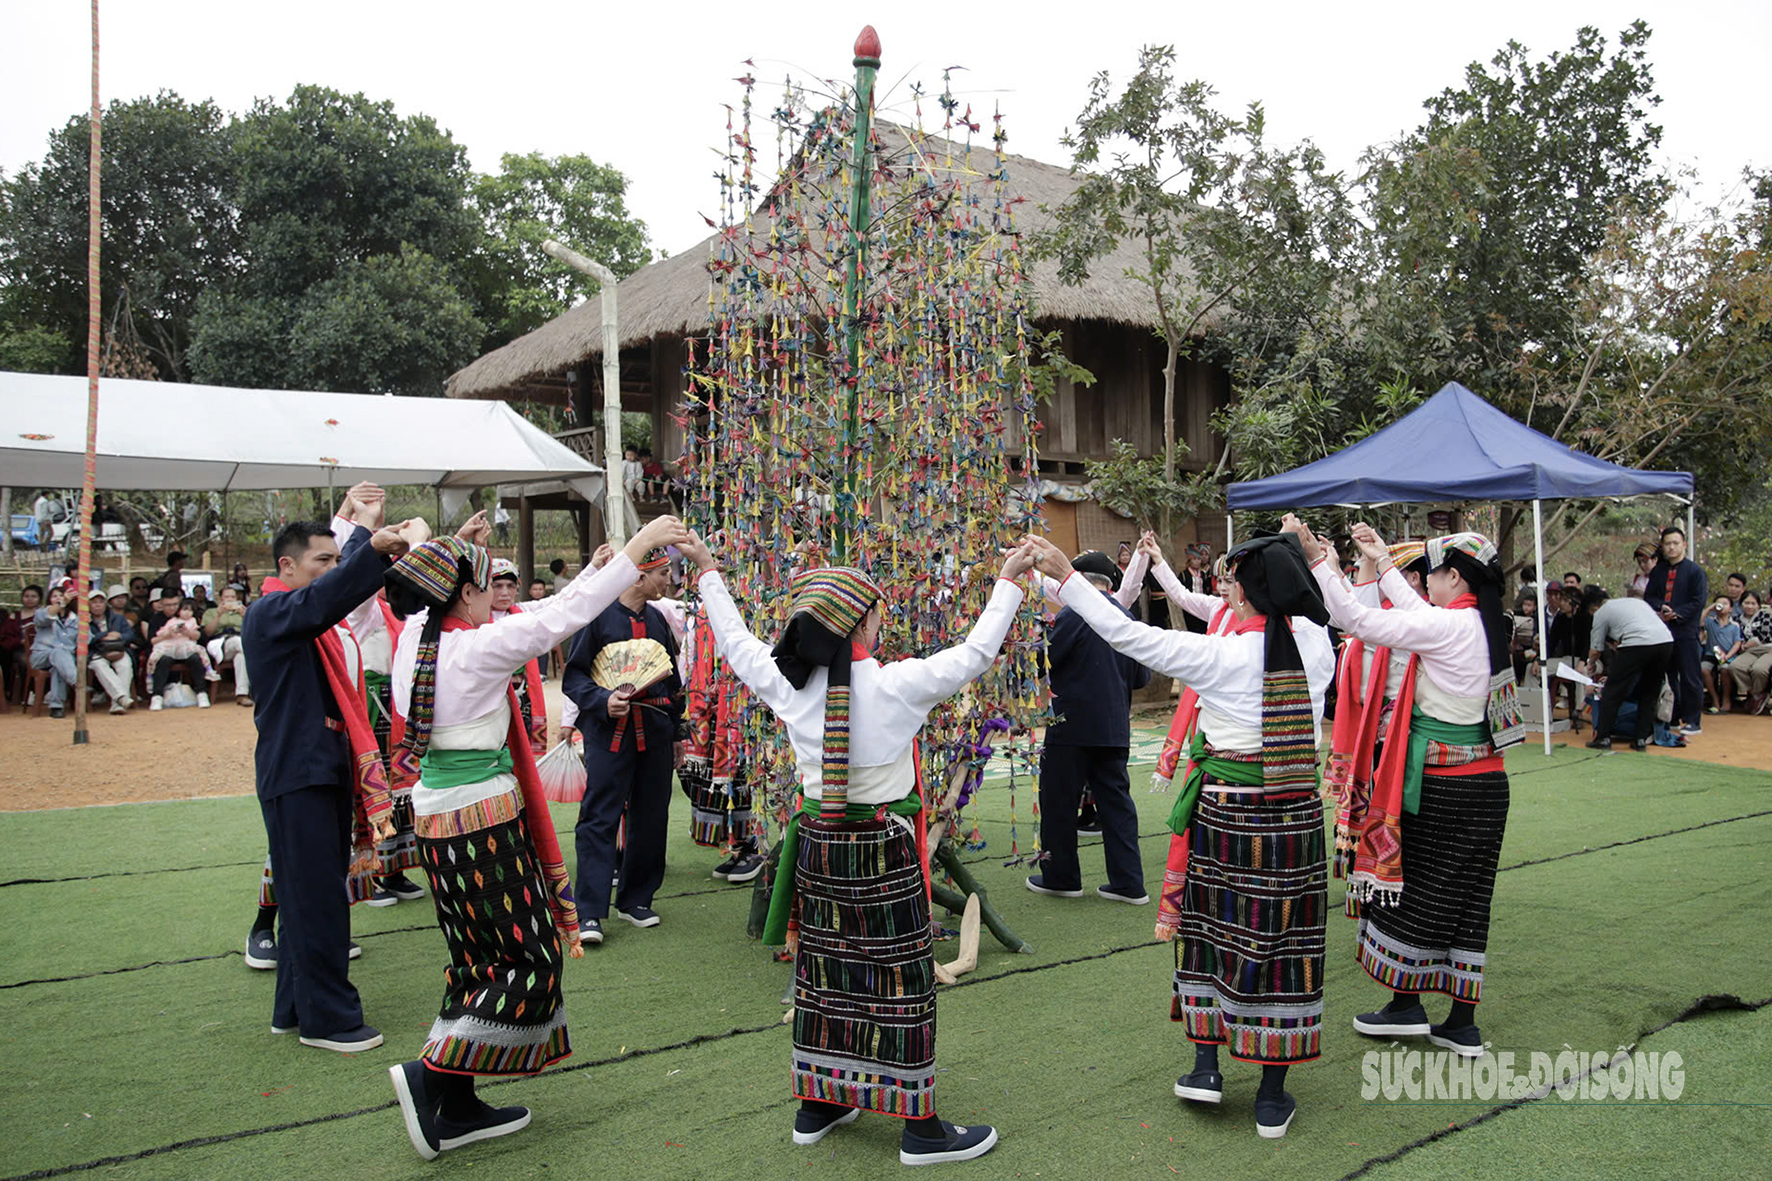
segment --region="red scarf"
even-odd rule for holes
[[[530,724],[527,738],[532,754],[539,756],[546,753],[548,726],[547,711],[538,659],[530,660],[524,667],[523,672],[526,694],[530,704]],[[514,604],[508,609],[511,614],[521,613],[521,608]]]
[[[380,752],[367,711],[360,664],[355,678],[347,670],[342,639],[333,628],[327,628],[315,641],[328,686],[341,715],[342,726],[350,746],[352,758],[354,823],[353,830],[354,853],[349,874],[359,874],[373,869],[376,862],[376,826],[391,816],[393,801]],[[263,581],[263,595],[286,592],[292,588],[273,575]],[[339,725],[327,720],[330,729]]]
[[[725,669],[715,652],[715,638],[703,608],[698,608],[689,638],[692,656],[692,663],[686,695],[685,720],[689,727],[685,758],[705,767],[713,786],[723,791],[734,779],[741,736],[733,708],[740,685]]]
[[[520,708],[514,688],[506,685],[511,719],[506,741],[512,755],[513,767],[529,818],[526,826],[532,848],[548,891],[548,903],[561,938],[569,943],[578,938],[579,920],[567,873],[529,739],[523,730]],[[441,632],[473,630],[472,625],[453,615],[442,620]]]
[[[1200,710],[1199,693],[1185,686],[1161,753],[1154,778],[1156,785],[1167,791],[1172,781],[1182,752],[1191,746]],[[1171,835],[1162,888],[1159,893],[1159,928],[1173,928],[1179,924],[1191,842],[1191,825],[1189,833]],[[1238,624],[1230,607],[1226,604],[1215,613],[1208,627],[1208,635],[1230,635],[1249,629]],[[1182,777],[1184,783],[1192,768],[1192,763]],[[1261,616],[1261,625],[1265,627],[1265,616]]]

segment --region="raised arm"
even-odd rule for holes
[[[1404,611],[1420,611],[1431,606],[1407,581],[1403,574],[1393,565],[1381,575],[1378,584],[1384,596],[1389,599],[1392,609]]]
[[[616,555],[603,568],[583,570],[559,593],[500,620],[496,627],[482,627],[459,633],[453,642],[468,661],[513,673],[583,629],[638,579],[638,570],[626,553]]]
[[[1213,617],[1224,605],[1224,600],[1220,597],[1190,590],[1183,585],[1178,576],[1166,561],[1160,561],[1153,572],[1159,584],[1173,603],[1189,614],[1209,623]]]
[[[897,661],[882,666],[881,684],[911,706],[927,710],[954,694],[985,671],[996,658],[1023,598],[1021,589],[1010,581],[998,579],[986,607],[963,642],[926,658]],[[1100,597],[1093,587],[1088,587],[1090,593]]]
[[[380,589],[390,559],[370,546],[371,532],[366,528],[354,525],[339,564],[304,588],[266,596],[253,604],[248,617],[255,616],[261,634],[283,643],[317,639]]]
[[[795,694],[793,686],[781,672],[770,654],[770,647],[750,633],[718,570],[706,570],[700,575],[697,584],[716,643],[716,650],[736,676],[773,710],[782,710]]]
[[[1113,594],[1113,598],[1128,609],[1137,601],[1150,563],[1148,556],[1141,552],[1135,552],[1123,574],[1120,586]]]
[[[1346,582],[1327,560],[1321,558],[1310,567],[1321,589],[1334,624],[1345,632],[1367,642],[1430,656],[1450,657],[1460,651],[1467,637],[1467,630],[1459,613],[1425,604],[1423,610],[1386,610],[1361,605],[1356,602]],[[1401,583],[1404,591],[1413,596],[1406,583]]]
[[[1150,670],[1179,679],[1185,684],[1195,684],[1214,662],[1213,645],[1209,637],[1182,630],[1160,629],[1133,620],[1109,604],[1084,578],[1074,577],[1065,580],[1061,593],[1064,603],[1118,652]]]

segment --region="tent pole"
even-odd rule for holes
[[[1546,584],[1545,577],[1542,514],[1542,501],[1534,499],[1533,507],[1536,574],[1535,601],[1539,601],[1538,610],[1538,644],[1541,679],[1541,702],[1543,714],[1544,749],[1547,756],[1552,754],[1551,728],[1554,719],[1549,689],[1550,673],[1544,649],[1548,640],[1547,623],[1542,601]]]
[[[1696,563],[1698,556],[1696,541],[1694,511],[1696,496],[1696,483],[1694,488],[1692,496],[1687,502],[1686,525],[1686,533],[1688,557]]]
[[[1225,516],[1226,528],[1226,539],[1225,548],[1227,552],[1231,549],[1234,538],[1232,514],[1228,510]]]

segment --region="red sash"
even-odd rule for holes
[[[1199,696],[1195,690],[1184,686],[1155,774],[1158,785],[1166,789],[1172,781],[1182,752],[1191,746],[1200,711]],[[1158,923],[1160,928],[1171,928],[1179,925],[1182,893],[1185,887],[1191,840],[1190,834],[1172,834],[1166,862],[1162,887],[1159,892]],[[1235,634],[1241,629],[1227,604],[1216,611],[1207,629],[1209,635]],[[1265,616],[1260,616],[1260,626],[1265,626]],[[1185,772],[1182,777],[1185,784],[1187,776]]]
[[[347,671],[342,638],[330,627],[315,641],[331,694],[338,707],[352,757],[354,822],[353,841],[354,851],[349,873],[358,874],[372,870],[376,862],[376,823],[390,817],[393,801],[380,753],[367,712],[360,664],[356,678]],[[274,575],[263,580],[263,594],[283,593],[291,589]]]

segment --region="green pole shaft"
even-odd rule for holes
[[[840,490],[834,542],[834,558],[840,563],[849,560],[850,539],[857,525],[856,503],[859,433],[859,391],[861,352],[860,311],[864,263],[864,249],[871,213],[871,171],[868,164],[873,95],[880,59],[879,38],[871,26],[866,26],[856,41],[854,63],[856,70],[856,114],[853,138],[850,207],[849,258],[845,285],[843,326],[846,366]]]

